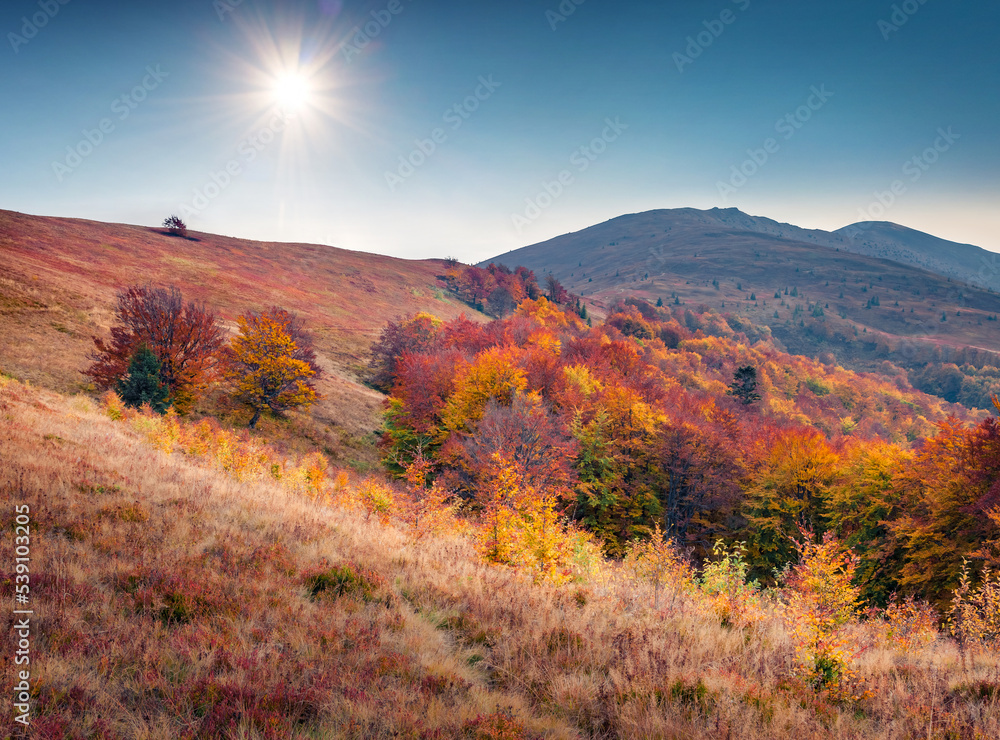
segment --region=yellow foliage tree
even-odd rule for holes
[[[492,399],[504,406],[509,406],[517,394],[523,392],[527,385],[527,379],[524,371],[517,364],[520,351],[511,347],[492,347],[479,354],[474,363],[460,370],[455,383],[455,390],[441,413],[445,435],[467,429],[482,418],[487,403]]]
[[[857,617],[860,590],[852,583],[858,559],[853,553],[841,551],[839,542],[828,532],[819,543],[811,541],[812,533],[803,529],[802,540],[794,542],[800,554],[800,562],[790,570],[785,579],[786,619],[795,642],[797,654],[805,669],[806,675],[815,688],[840,692],[850,673],[849,664],[854,655],[853,650],[842,628]]]
[[[748,555],[757,565],[756,577],[766,575],[766,566],[777,568],[793,560],[795,554],[794,539],[796,528],[803,524],[815,531],[823,531],[831,493],[831,487],[837,476],[839,457],[822,435],[811,430],[795,429],[786,432],[774,441],[769,455],[746,488],[747,501],[746,510],[749,523]]]
[[[512,466],[507,464],[500,453],[496,451],[491,458],[493,464],[486,486],[485,506],[479,538],[480,552],[485,559],[494,563],[510,565],[518,565],[518,559],[516,555],[519,549],[518,505],[523,502],[524,494],[519,484],[518,477]]]
[[[381,523],[385,524],[388,520],[395,507],[395,500],[391,488],[383,482],[369,478],[358,485],[357,496],[358,501],[366,513],[366,521],[370,519],[373,514],[378,518]]]
[[[563,367],[563,374],[568,384],[574,387],[585,397],[589,398],[604,388],[604,384],[600,381],[588,367],[578,364]]]
[[[565,312],[542,296],[535,300],[525,300],[518,306],[518,315],[534,318],[539,325],[553,329],[565,329],[571,325],[579,327],[584,326],[576,315]]]
[[[552,496],[543,494],[526,485],[514,466],[498,451],[491,456],[490,466],[485,485],[484,509],[478,534],[479,552],[485,560],[530,571],[536,581],[545,580],[558,584],[570,580],[578,566],[577,560],[586,558],[593,548],[588,535],[572,528],[567,528],[556,510],[556,499]]]
[[[434,482],[427,486],[427,480],[434,465],[424,456],[422,449],[418,449],[417,454],[412,462],[404,466],[404,476],[411,499],[405,509],[405,519],[410,528],[412,538],[417,542],[424,537],[454,528],[457,505],[453,496]]]
[[[312,384],[316,371],[309,361],[302,357],[302,349],[295,339],[294,317],[281,309],[272,309],[261,314],[247,313],[238,317],[239,335],[233,339],[226,356],[224,377],[232,385],[232,398],[253,411],[248,427],[254,428],[265,408],[277,413],[296,407],[307,407],[317,400],[318,395]]]

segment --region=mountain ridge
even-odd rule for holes
[[[607,226],[625,220],[648,216],[678,216],[697,219],[707,224],[740,227],[750,233],[832,248],[920,268],[988,290],[1000,291],[1000,255],[974,245],[955,242],[891,222],[857,222],[833,231],[808,229],[762,216],[754,216],[734,208],[714,208],[705,210],[684,207],[671,209],[659,209],[622,215],[569,234],[578,234],[593,228]],[[512,251],[478,264],[484,265],[520,251]],[[549,243],[551,239],[521,248],[525,249]]]

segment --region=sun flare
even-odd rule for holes
[[[308,80],[300,73],[287,73],[276,79],[273,88],[275,102],[283,108],[290,111],[297,111],[309,103],[312,91]]]

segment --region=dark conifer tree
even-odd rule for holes
[[[734,379],[727,394],[737,397],[743,405],[750,405],[762,399],[760,395],[757,391],[757,371],[755,367],[751,366],[745,366],[737,369],[734,375]]]
[[[116,389],[126,406],[138,408],[147,402],[156,413],[164,414],[170,405],[169,387],[160,380],[161,363],[150,348],[144,344],[139,346],[130,361],[127,375],[118,381]]]

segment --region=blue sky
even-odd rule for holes
[[[891,221],[1000,252],[1000,8],[992,2],[840,0],[836,3],[748,0],[674,2],[385,0],[269,3],[227,0],[119,3],[79,0],[7,0],[0,11],[0,209],[151,225],[181,211],[192,229],[256,239],[315,242],[406,257],[454,256],[473,262],[620,215],[654,208],[731,206],[805,227],[834,229],[865,218]],[[275,79],[297,74],[309,80],[305,101],[293,106],[276,98]]]

